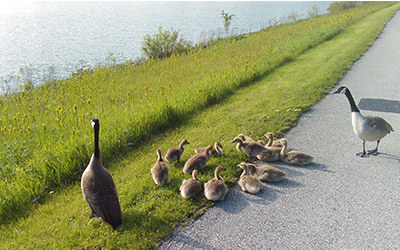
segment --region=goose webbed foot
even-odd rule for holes
[[[376,149],[372,149],[374,150],[368,150],[368,155],[372,155],[376,156],[378,154],[378,150]]]
[[[364,150],[364,152],[360,152],[356,154],[356,156],[365,157],[369,157],[369,153],[368,155]]]

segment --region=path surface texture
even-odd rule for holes
[[[255,195],[242,192],[238,185],[230,190],[226,199],[208,210],[204,215],[178,230],[168,239],[160,245],[160,249],[396,249],[400,249],[400,82],[400,12],[398,12],[386,26],[376,41],[352,68],[335,88],[326,97],[300,118],[298,125],[285,135],[289,142],[289,148],[309,153],[317,157],[312,165],[301,167],[291,166],[281,163],[271,164],[289,173],[286,180],[273,184],[264,183],[261,191]],[[363,115],[380,116],[390,123],[395,131],[381,140],[378,155],[362,158],[354,155],[362,150],[362,141],[354,134],[351,123],[350,106],[346,96],[341,94],[331,95],[340,85],[346,85],[350,90]],[[366,149],[374,149],[376,142],[366,142]]]

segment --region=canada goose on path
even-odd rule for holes
[[[206,149],[205,153],[198,153],[194,155],[190,158],[188,160],[185,164],[183,170],[184,173],[190,173],[195,169],[199,170],[203,169],[211,157],[211,151],[213,150],[213,146],[209,145]]]
[[[216,141],[214,144],[213,150],[211,151],[211,155],[215,157],[223,155],[223,151],[220,149],[223,148],[220,142],[221,141]],[[204,153],[207,147],[202,147],[204,148],[195,149],[195,152],[198,153]]]
[[[287,140],[283,138],[282,140],[281,138],[281,142],[283,146],[281,150],[280,156],[282,161],[289,164],[297,165],[301,165],[303,166],[311,163],[314,158],[314,157],[308,154],[298,151],[293,151],[287,152]]]
[[[251,161],[252,157],[254,157],[261,154],[267,150],[267,148],[266,148],[260,144],[254,141],[247,141],[243,142],[241,138],[237,137],[231,142],[233,143],[237,142],[239,146],[242,150],[244,152],[248,155],[249,159],[248,161]]]
[[[218,166],[215,170],[215,178],[210,180],[206,183],[204,185],[204,194],[207,199],[213,201],[220,201],[224,200],[225,197],[228,192],[228,189],[224,181],[221,177],[220,174],[222,171],[226,171],[226,169],[220,166]]]
[[[198,169],[197,171],[196,169],[192,171],[192,178],[185,180],[183,180],[181,185],[179,189],[180,192],[182,197],[186,199],[189,199],[195,196],[201,189],[201,182],[198,176]]]
[[[259,179],[258,179],[254,176],[249,174],[249,171],[246,163],[242,163],[238,165],[237,166],[243,169],[243,171],[238,182],[238,183],[242,189],[242,191],[247,192],[254,194],[258,193],[262,188],[262,185]]]
[[[93,216],[94,215],[100,216],[103,220],[111,225],[115,229],[121,225],[121,210],[117,191],[112,177],[108,171],[103,167],[100,154],[99,145],[99,120],[95,118],[91,120],[91,122],[94,129],[94,152],[88,165],[82,175],[81,181],[81,185],[83,196],[90,208]]]
[[[250,174],[254,176],[260,180],[261,181],[273,182],[277,182],[283,180],[287,174],[287,173],[273,166],[266,164],[261,165],[257,167],[253,164],[247,164],[248,169]]]
[[[380,117],[372,116],[363,116],[358,108],[355,103],[352,95],[349,89],[345,86],[341,86],[339,89],[332,94],[344,93],[348,99],[351,109],[351,114],[353,130],[358,137],[363,141],[363,152],[355,154],[362,157],[370,155],[378,155],[378,147],[381,139],[391,132],[395,132],[394,131],[390,124]],[[376,148],[368,151],[368,155],[365,149],[365,141],[377,141]]]
[[[169,149],[168,150],[165,156],[165,159],[169,162],[167,163],[172,163],[176,161],[177,161],[178,165],[180,160],[180,159],[184,151],[184,145],[191,144],[185,139],[180,142],[179,147],[173,147]]]
[[[152,175],[153,179],[156,184],[160,186],[161,185],[165,182],[168,181],[169,168],[168,166],[163,160],[160,147],[156,151],[158,158],[156,162],[150,171]]]

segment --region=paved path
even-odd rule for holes
[[[297,126],[285,135],[291,147],[317,156],[316,164],[306,167],[295,167],[277,163],[273,164],[289,173],[288,180],[274,184],[265,184],[263,190],[257,196],[241,192],[238,186],[230,190],[225,201],[219,203],[202,216],[174,234],[160,246],[160,249],[400,249],[400,92],[400,12],[398,12],[387,25],[373,45],[353,67],[338,85],[348,85],[363,115],[377,115],[386,119],[392,126],[396,132],[382,139],[379,150],[382,154],[361,159],[354,154],[362,150],[362,141],[356,137],[352,130],[350,116],[350,108],[347,98],[343,95],[329,95],[301,117]],[[377,144],[367,141],[367,149],[372,149]]]

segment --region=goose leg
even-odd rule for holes
[[[368,157],[368,154],[366,153],[365,146],[365,141],[363,141],[363,152],[358,153],[355,155],[362,157]]]
[[[368,155],[377,155],[378,153],[378,148],[380,141],[381,140],[377,140],[377,145],[375,149],[371,150],[368,151]]]

